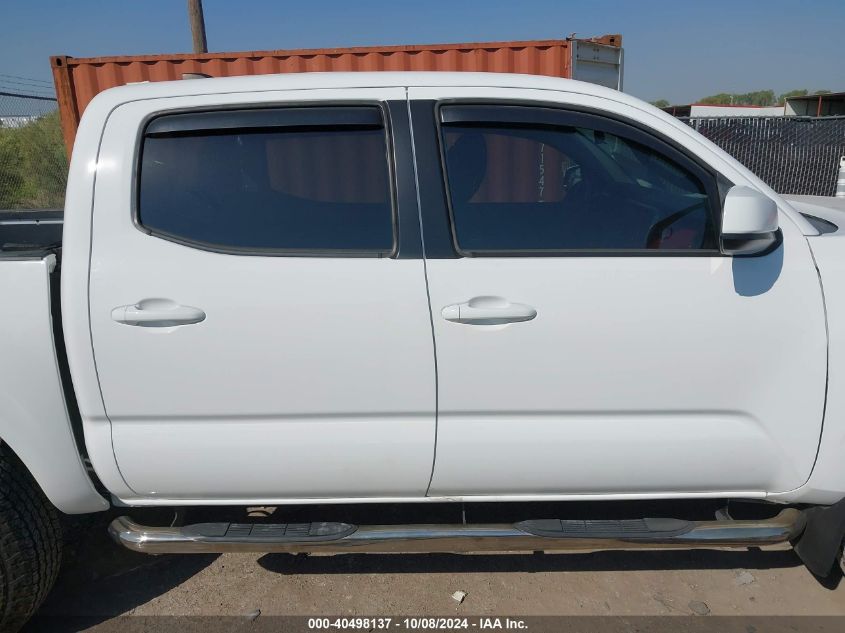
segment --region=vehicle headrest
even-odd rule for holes
[[[478,190],[486,174],[487,168],[487,151],[486,142],[481,132],[464,132],[447,152],[447,164],[450,174],[450,188],[454,203],[467,203]]]

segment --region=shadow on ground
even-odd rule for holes
[[[107,532],[108,523],[123,511],[107,514],[68,518],[64,522],[65,542],[63,567],[55,586],[42,607],[24,631],[77,631],[84,620],[84,626],[91,626],[137,607],[167,592],[192,577],[213,562],[219,555],[173,555],[153,556],[133,552],[119,546],[110,539]],[[70,616],[83,620],[68,620]]]
[[[722,550],[602,551],[581,553],[485,554],[342,554],[330,556],[315,556],[284,554],[266,554],[257,561],[260,566],[271,572],[288,575],[301,574],[443,573],[448,574],[502,572],[585,572],[639,570],[689,570],[744,569],[760,570],[801,566],[801,562],[791,550],[752,550],[723,551]]]
[[[764,550],[753,548],[745,550],[656,550],[534,554],[340,554],[332,556],[315,556],[284,554],[265,554],[256,561],[264,570],[281,575],[360,574],[454,574],[629,571],[642,570],[694,570],[739,569],[760,570],[797,567],[802,563],[790,549]],[[107,533],[108,522],[124,511],[66,520],[65,564],[55,587],[27,631],[79,631],[81,621],[90,626],[127,612],[174,589],[210,565],[218,556],[201,554],[152,556],[129,551],[112,542]],[[429,506],[423,516],[410,517],[422,522],[450,518],[437,516]],[[219,520],[219,509],[207,515],[194,513],[190,520]],[[294,520],[300,518],[291,510],[266,520]],[[829,589],[835,589],[840,579],[838,575],[822,584]],[[485,506],[479,519],[492,519],[493,508]],[[169,524],[171,516],[162,515],[160,525]],[[314,517],[314,508],[302,511]],[[365,509],[358,507],[357,512],[366,515]]]

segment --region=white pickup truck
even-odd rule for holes
[[[50,589],[62,555],[59,513],[117,512],[109,530],[117,542],[141,552],[281,551],[285,552],[547,550],[653,547],[743,547],[790,541],[812,572],[823,576],[835,569],[845,530],[845,216],[825,200],[787,202],[722,150],[667,114],[623,93],[572,80],[486,73],[334,73],[187,80],[120,87],[97,95],[82,116],[71,163],[63,227],[59,218],[28,216],[0,220],[0,327],[0,630],[20,627]],[[508,502],[516,522],[386,523],[325,519],[354,504],[404,504],[450,502],[465,512],[475,502]],[[217,507],[218,521],[143,524],[149,507]],[[233,507],[277,506],[269,520],[224,520]],[[717,516],[685,517],[687,499],[712,499]],[[541,515],[528,502],[557,502]],[[308,520],[285,521],[292,505]]]

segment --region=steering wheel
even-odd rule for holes
[[[702,202],[696,202],[695,204],[680,210],[653,224],[649,230],[646,237],[646,244],[648,249],[660,249],[663,240],[662,235],[665,230],[673,224],[701,207]]]

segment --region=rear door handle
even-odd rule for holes
[[[442,309],[443,318],[452,322],[475,325],[493,325],[529,321],[537,317],[537,311],[531,306],[518,303],[512,303],[502,297],[488,296],[482,296],[473,298],[466,302],[447,306]]]
[[[195,307],[180,305],[170,299],[144,299],[136,304],[120,306],[113,309],[111,313],[112,319],[122,324],[145,327],[169,327],[199,323],[206,318],[204,311]]]

